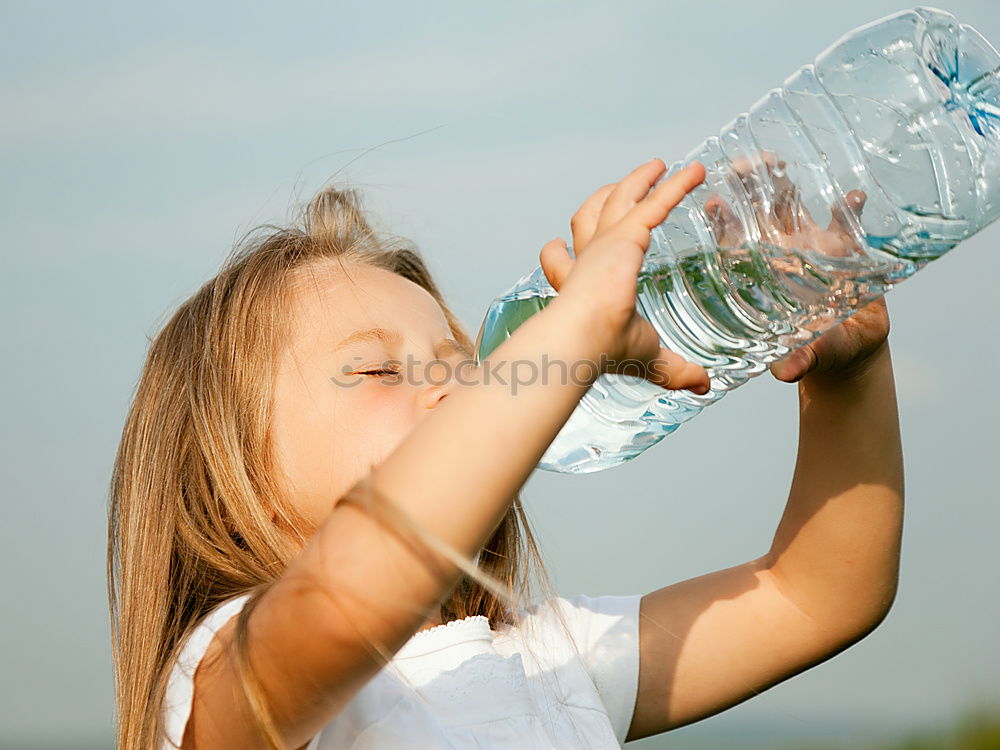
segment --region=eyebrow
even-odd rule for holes
[[[377,341],[391,345],[400,343],[403,337],[398,331],[379,327],[375,327],[355,331],[344,338],[333,348],[335,352],[354,344]],[[446,353],[458,352],[471,357],[471,352],[468,348],[453,338],[447,337],[439,341],[435,347],[436,356]]]
[[[367,329],[363,329],[355,331],[343,339],[334,347],[334,351],[337,351],[353,344],[371,341],[379,341],[389,344],[397,343],[401,340],[401,336],[397,331],[376,327]]]

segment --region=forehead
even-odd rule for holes
[[[395,273],[362,262],[308,269],[299,274],[289,288],[293,337],[319,334],[342,337],[362,327],[378,326],[400,328],[405,327],[447,329],[447,321],[439,304],[425,288]]]

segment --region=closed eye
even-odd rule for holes
[[[380,370],[375,370],[359,371],[354,374],[373,375],[386,375],[390,374],[394,375],[399,374],[398,371],[394,370],[378,369]]]

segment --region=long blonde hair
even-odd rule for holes
[[[305,520],[279,493],[269,447],[270,404],[278,356],[286,339],[289,280],[297,273],[320,264],[360,261],[397,273],[426,289],[442,308],[454,337],[472,350],[472,341],[446,303],[418,251],[402,238],[373,231],[355,190],[326,188],[309,201],[301,220],[289,227],[261,226],[239,241],[219,272],[177,309],[152,340],[121,437],[112,472],[108,520],[107,572],[117,712],[117,747],[121,750],[158,748],[162,735],[161,707],[171,666],[188,635],[208,612],[234,595],[252,593],[237,620],[236,640],[245,696],[270,747],[281,747],[262,692],[246,660],[246,623],[253,606],[301,549],[310,531]],[[493,628],[517,621],[517,609],[539,587],[547,599],[555,593],[519,498],[513,498],[509,511],[481,552],[478,564],[431,537],[387,502],[358,497],[362,482],[345,498],[357,502],[402,534],[418,539],[455,563],[465,574],[440,607],[441,622],[485,614]]]

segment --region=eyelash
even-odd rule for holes
[[[355,374],[370,375],[386,375],[390,374],[394,375],[399,374],[397,370],[389,370],[382,369],[378,370],[360,371]]]

